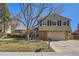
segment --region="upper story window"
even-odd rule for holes
[[[56,25],[56,21],[54,21],[48,20],[47,22],[47,26],[49,26]]]
[[[63,22],[63,25],[69,26],[69,21],[65,21],[67,22]]]
[[[46,26],[46,22],[43,22],[43,25]]]
[[[63,22],[63,25],[66,25],[67,23],[68,22]]]
[[[54,21],[52,21],[52,25],[56,25],[56,22]]]
[[[50,20],[47,21],[47,26],[52,26],[52,21]]]
[[[59,26],[63,25],[61,23],[63,22],[60,20],[59,19],[57,25]]]
[[[50,19],[50,27],[52,25],[52,21]]]
[[[47,26],[50,26],[50,20],[47,21]]]
[[[40,26],[42,26],[42,22],[40,22]]]
[[[67,21],[67,26],[69,26],[69,21]]]

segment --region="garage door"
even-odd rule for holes
[[[47,31],[40,31],[39,34],[39,38],[43,40],[46,40],[47,38]]]
[[[48,32],[47,37],[47,38],[51,38],[53,40],[65,40],[65,33],[63,32]]]

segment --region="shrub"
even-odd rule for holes
[[[73,35],[73,39],[79,39],[79,36],[75,35]]]
[[[16,33],[12,34],[7,34],[7,37],[12,38],[25,38],[24,34]]]

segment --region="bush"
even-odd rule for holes
[[[75,35],[73,35],[73,39],[79,39],[79,36]]]
[[[7,37],[10,38],[25,38],[24,34],[14,33],[16,34],[7,34]]]

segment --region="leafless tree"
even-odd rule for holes
[[[28,41],[30,37],[29,38],[30,33],[35,27],[39,25],[40,21],[40,19],[43,20],[47,18],[51,13],[52,15],[52,12],[58,13],[58,10],[61,10],[61,8],[53,8],[53,6],[50,7],[49,4],[41,3],[33,4],[35,3],[23,3],[19,4],[21,12],[18,14],[19,18],[18,21],[19,21],[26,27],[27,31],[27,37]]]
[[[53,13],[57,14],[61,14],[64,10],[64,5],[59,5],[61,6],[54,6],[53,9]]]
[[[41,22],[38,23],[38,22],[42,16],[45,16],[42,20],[47,18],[52,12],[53,9],[51,7],[51,10],[48,6],[48,4],[43,4],[39,3],[41,4],[37,4],[25,3],[27,4],[21,3],[23,4],[19,4],[20,6],[21,11],[18,15],[20,19],[17,21],[19,21],[26,27],[27,31],[27,38],[29,41],[29,36],[31,31],[37,26],[39,26],[37,25]],[[48,10],[48,12],[46,12],[44,11]],[[46,13],[46,15],[43,14]]]

